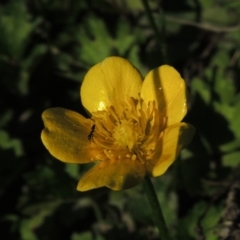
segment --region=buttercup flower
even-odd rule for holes
[[[77,190],[84,191],[105,186],[115,190],[131,188],[140,183],[145,176],[157,177],[163,174],[174,161],[182,149],[190,143],[195,132],[194,127],[189,124],[180,122],[187,112],[186,85],[178,72],[172,66],[164,65],[150,71],[144,80],[138,70],[128,61],[119,57],[110,57],[92,67],[87,73],[83,81],[80,92],[82,103],[91,118],[86,118],[73,111],[61,108],[53,108],[45,110],[42,116],[45,127],[41,135],[43,143],[52,155],[63,162],[84,164],[95,162],[94,166],[83,175],[78,184]]]

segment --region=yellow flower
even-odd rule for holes
[[[92,67],[87,73],[81,87],[80,94],[83,105],[91,117],[87,119],[81,115],[73,111],[61,108],[53,108],[45,110],[42,116],[45,126],[41,136],[43,143],[52,155],[63,162],[84,164],[94,162],[94,166],[83,175],[78,184],[77,190],[84,191],[105,186],[115,190],[127,189],[136,186],[146,175],[153,177],[162,175],[174,161],[183,147],[189,144],[195,132],[194,127],[189,124],[180,122],[187,112],[186,85],[178,72],[172,66],[164,65],[149,72],[143,81],[141,74],[129,61],[119,57],[110,57]]]

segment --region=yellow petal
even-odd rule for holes
[[[100,110],[104,110],[108,106],[114,105],[115,106],[118,104],[119,100],[125,101],[131,96],[137,98],[139,95],[142,84],[142,78],[140,74],[136,68],[128,61],[122,58],[118,57],[110,57],[92,67],[87,73],[84,79],[81,87],[80,94],[83,106],[91,113]]]
[[[154,177],[162,175],[175,160],[179,154],[182,149],[188,145],[191,141],[195,133],[195,129],[192,125],[185,123],[179,123],[174,125],[173,125],[164,130],[162,139],[159,147],[154,158],[152,162],[151,162],[147,165],[148,169],[147,170],[149,175]]]
[[[125,160],[108,161],[98,162],[95,166],[85,173],[78,183],[77,190],[81,191],[85,191],[105,186],[113,190],[118,190],[127,189],[136,186],[144,177],[146,172],[144,166],[140,162],[136,160],[127,159]]]
[[[141,96],[144,100],[146,102],[155,100],[157,104],[158,108],[163,115],[168,117],[167,125],[169,126],[176,123],[180,122],[185,115],[187,111],[187,103],[186,88],[185,81],[181,77],[179,73],[172,67],[167,65],[163,65],[163,66],[156,68],[149,72],[144,80],[141,92]]]
[[[89,144],[88,135],[91,130],[92,120],[84,118],[84,117],[77,113],[63,108],[52,108],[44,111],[42,117],[45,127],[41,134],[41,138],[43,143],[48,150],[53,156],[62,161],[72,163],[84,163],[91,162],[89,155]]]

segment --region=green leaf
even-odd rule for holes
[[[21,237],[22,240],[38,240],[38,239],[33,230],[34,229],[31,229],[29,225],[29,221],[25,219],[26,220],[22,220],[20,225],[20,229],[19,229]]]
[[[7,111],[3,111],[3,109],[0,115],[0,128],[2,128],[12,119],[13,115],[13,110],[9,108],[7,109],[5,110]],[[0,100],[0,106],[2,105]]]
[[[129,50],[132,45],[133,45],[136,40],[136,32],[135,34],[131,31],[130,27],[125,23],[127,22],[119,21],[118,25],[117,30],[116,38],[113,40],[113,44],[116,48],[121,56],[122,56],[127,52],[125,51]]]
[[[24,209],[23,210],[24,214],[29,215],[31,216],[29,218],[25,218],[21,220],[20,230],[21,236],[23,240],[38,240],[37,236],[35,234],[34,230],[41,226],[43,223],[46,217],[50,216],[61,203],[61,201],[55,201],[51,202],[43,202],[41,203],[28,206]]]
[[[79,164],[66,164],[65,166],[65,170],[68,174],[70,176],[73,178],[78,180],[80,177],[79,170],[78,166],[79,168]]]
[[[211,240],[217,240],[218,238],[215,229],[221,216],[221,210],[219,206],[212,205],[208,207],[206,203],[202,201],[196,204],[183,219],[179,222],[178,229],[178,239],[197,239],[197,233],[196,229],[200,221],[203,232],[206,237],[206,239]]]
[[[194,94],[198,93],[207,105],[208,103],[209,105],[211,98],[210,88],[209,85],[200,79],[196,78],[194,78],[191,84],[191,90],[193,95],[196,95]]]
[[[21,143],[18,139],[13,138],[12,140],[9,135],[6,131],[0,130],[0,148],[3,149],[12,149],[14,152],[16,157],[19,157],[23,155],[23,149]]]
[[[77,32],[76,36],[77,40],[81,45],[82,46],[76,48],[76,52],[82,60],[90,65],[95,64],[101,61],[105,58],[109,56],[111,52],[113,44],[113,42],[108,32],[104,22],[100,19],[93,15],[88,18],[87,18],[85,22]]]
[[[222,159],[222,162],[224,166],[235,167],[239,165],[240,163],[240,151],[236,151],[234,152],[230,152],[229,154],[225,154]]]
[[[22,56],[29,42],[31,34],[33,33],[33,31],[40,22],[40,19],[36,19],[33,21],[31,21],[23,1],[12,1],[4,7],[0,7],[0,27],[1,31],[0,46],[0,50],[1,54],[5,55],[15,60],[19,60]]]
[[[235,14],[231,14],[229,10],[224,7],[219,6],[218,7],[216,3],[214,6],[203,9],[202,16],[202,22],[205,23],[211,24],[220,28],[226,26],[230,26],[238,22],[237,16]]]
[[[105,238],[104,238],[100,235],[99,234],[95,234],[94,238],[93,235],[90,231],[86,231],[82,233],[73,233],[71,237],[71,240],[105,240]]]

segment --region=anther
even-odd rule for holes
[[[134,160],[136,160],[137,156],[134,154],[133,154],[131,159]]]

